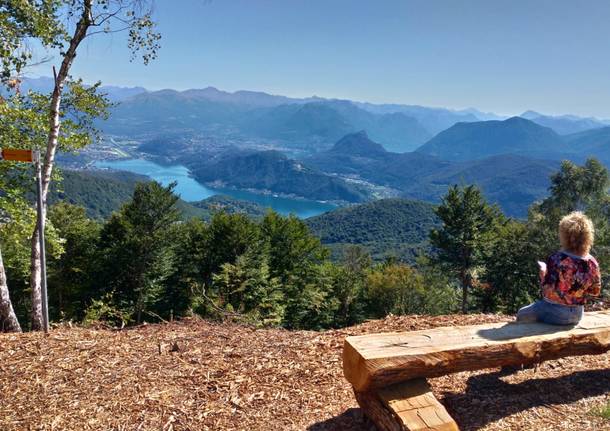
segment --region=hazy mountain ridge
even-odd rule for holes
[[[128,99],[137,95],[148,92],[145,88],[138,86],[132,87],[128,87],[112,85],[102,85],[100,88],[100,92],[105,94],[113,102],[117,102]],[[40,77],[38,78],[26,78],[21,81],[19,88],[22,93],[27,93],[29,90],[42,93],[50,93],[53,88],[53,79],[50,77]]]
[[[293,103],[275,104],[274,100],[267,103],[246,103],[239,97],[240,103],[236,103],[233,97],[219,96],[216,89],[210,98],[210,90],[179,92],[171,90],[138,94],[113,108],[111,118],[99,125],[105,132],[117,135],[137,136],[142,135],[150,136],[153,131],[163,134],[173,130],[193,131],[210,136],[240,135],[245,138],[274,142],[297,147],[313,152],[329,148],[334,142],[346,134],[364,129],[388,148],[403,151],[414,149],[432,136],[417,120],[402,113],[375,114],[362,109],[348,101],[312,101],[304,100]]]
[[[596,157],[607,165],[610,165],[610,127],[604,127],[591,130],[589,130],[565,136],[564,139],[573,150],[578,152],[580,156],[579,159],[581,161],[588,157]]]
[[[520,117],[530,120],[540,125],[548,127],[552,129],[561,135],[566,135],[608,126],[610,123],[606,120],[602,120],[591,117],[580,117],[572,115],[566,115],[554,116],[546,115],[530,110],[521,114]]]
[[[490,121],[467,123],[459,123],[440,133],[416,150],[449,161],[464,161],[481,159],[487,157],[505,154],[515,154],[535,159],[557,160],[568,159],[577,162],[581,162],[590,157],[598,158],[606,163],[610,162],[610,127],[601,127],[567,135],[560,135],[550,128],[520,117],[512,117],[503,121]]]

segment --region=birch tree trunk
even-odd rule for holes
[[[93,23],[92,16],[92,0],[85,0],[82,15],[76,27],[68,48],[64,55],[59,71],[55,77],[54,87],[51,100],[49,115],[49,129],[48,138],[42,173],[42,218],[46,218],[47,197],[59,139],[60,129],[60,109],[63,89],[72,65],[77,53],[77,48],[86,36],[88,30]],[[32,304],[31,317],[33,330],[41,330],[43,326],[42,309],[41,280],[40,251],[39,232],[37,223],[31,238],[31,260],[30,264],[31,272],[30,280],[31,286],[31,300]]]
[[[0,250],[0,332],[21,332],[21,328],[15,313],[10,299],[5,270],[3,263],[2,255]]]

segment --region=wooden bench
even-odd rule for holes
[[[610,348],[610,311],[586,313],[580,324],[574,327],[555,326],[539,323],[502,323],[468,326],[448,327],[408,332],[375,334],[346,337],[343,351],[343,367],[345,376],[354,388],[356,399],[366,415],[375,423],[379,430],[404,431],[426,430],[451,431],[460,429],[444,407],[433,395],[426,379],[456,372],[515,365],[526,365],[568,356],[606,353]]]

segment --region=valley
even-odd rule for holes
[[[129,89],[112,88],[108,92],[117,103],[108,121],[97,123],[105,138],[76,155],[59,155],[64,167],[77,170],[107,168],[143,174],[166,183],[172,178],[179,179],[178,190],[186,201],[200,200],[213,195],[222,194],[275,209],[282,214],[292,213],[304,218],[340,207],[379,199],[399,197],[437,203],[449,187],[455,184],[477,184],[489,201],[498,204],[507,216],[524,218],[531,204],[547,195],[549,177],[564,159],[581,163],[590,156],[610,164],[610,127],[607,121],[570,115],[550,116],[531,111],[509,118],[472,109],[459,111],[410,105],[388,105],[320,98],[292,98],[251,91],[226,92],[212,87],[188,91]]]

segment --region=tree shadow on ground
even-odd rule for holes
[[[339,415],[323,421],[310,425],[307,429],[307,431],[374,431],[375,429],[374,425],[365,417],[360,408],[350,408]]]
[[[463,431],[476,430],[490,423],[513,414],[518,413],[531,408],[544,406],[553,409],[558,409],[555,405],[574,402],[584,398],[607,394],[610,387],[610,369],[577,372],[557,378],[534,378],[515,384],[508,383],[500,379],[507,373],[498,372],[473,376],[468,379],[466,392],[456,393],[447,392],[443,394],[442,402]]]

